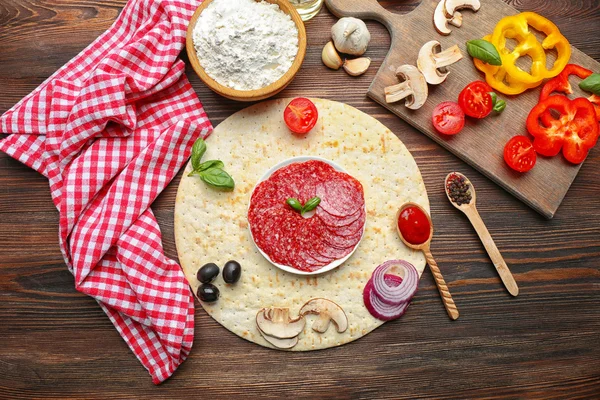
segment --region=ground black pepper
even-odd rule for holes
[[[448,178],[446,188],[448,195],[452,201],[458,205],[467,204],[471,202],[472,198],[471,193],[469,189],[469,184],[466,182],[465,177],[453,174]]]

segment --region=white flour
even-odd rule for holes
[[[253,0],[214,0],[201,14],[194,29],[193,36],[194,44],[200,63],[208,75],[222,85],[239,90],[253,90],[265,87],[279,79],[291,67],[298,50],[298,31],[290,16],[281,11],[277,5]]]

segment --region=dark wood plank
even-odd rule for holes
[[[57,244],[58,215],[52,203],[45,178],[0,153],[0,398],[107,398],[118,399],[159,398],[337,398],[341,399],[428,398],[596,398],[600,388],[600,263],[600,182],[596,171],[600,166],[600,151],[594,148],[552,222],[543,218],[419,132],[366,97],[367,90],[390,45],[389,36],[381,24],[368,22],[373,38],[368,54],[374,65],[364,77],[352,78],[341,72],[330,71],[321,65],[320,53],[335,19],[325,10],[307,25],[309,47],[305,63],[296,79],[280,96],[317,96],[348,103],[378,118],[401,138],[417,160],[428,189],[436,232],[432,246],[462,315],[453,323],[447,318],[430,273],[426,272],[412,308],[401,320],[387,324],[357,342],[339,348],[303,354],[282,353],[260,348],[226,331],[197,306],[195,346],[190,357],[169,381],[156,388],[94,300],[76,292]],[[8,109],[110,26],[125,0],[5,0],[0,3],[0,113]],[[467,174],[477,187],[480,212],[521,287],[521,295],[513,299],[505,292],[480,242],[464,216],[447,203],[442,186],[444,175],[455,168]],[[536,11],[554,19],[574,45],[600,61],[599,13],[597,0],[543,2],[525,0],[510,3],[520,9]],[[176,257],[173,233],[173,208],[178,176],[153,205],[162,229],[167,255]],[[188,67],[188,74],[214,125],[246,105],[222,99],[208,90]],[[384,1],[385,6],[397,12],[409,12],[419,1]]]

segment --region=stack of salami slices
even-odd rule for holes
[[[348,174],[336,170],[328,163],[318,160],[290,164],[277,170],[269,178],[257,185],[252,195],[248,215],[251,232],[255,243],[273,262],[303,271],[316,271],[350,254],[361,240],[366,219],[364,193],[361,183]],[[321,201],[313,215],[302,215],[287,204],[288,198],[295,198],[303,204],[313,197],[319,197]]]

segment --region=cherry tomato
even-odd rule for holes
[[[504,158],[509,167],[518,172],[526,172],[530,170],[535,166],[537,157],[532,143],[528,137],[524,136],[515,136],[509,140],[504,149]]]
[[[428,217],[419,207],[409,206],[402,210],[397,221],[399,229],[404,239],[409,243],[416,245],[422,244],[428,240],[431,232],[431,226]]]
[[[475,118],[483,118],[490,114],[493,108],[493,102],[490,94],[493,90],[488,84],[482,81],[474,81],[466,86],[459,95],[458,103],[466,115]]]
[[[316,125],[318,118],[318,112],[316,106],[309,99],[303,98],[294,98],[284,110],[284,119],[286,124],[291,131],[298,134],[306,134]]]
[[[441,133],[447,135],[453,135],[458,133],[463,129],[465,122],[465,115],[459,104],[452,102],[442,102],[436,106],[433,112],[432,119],[433,124],[436,130]]]

